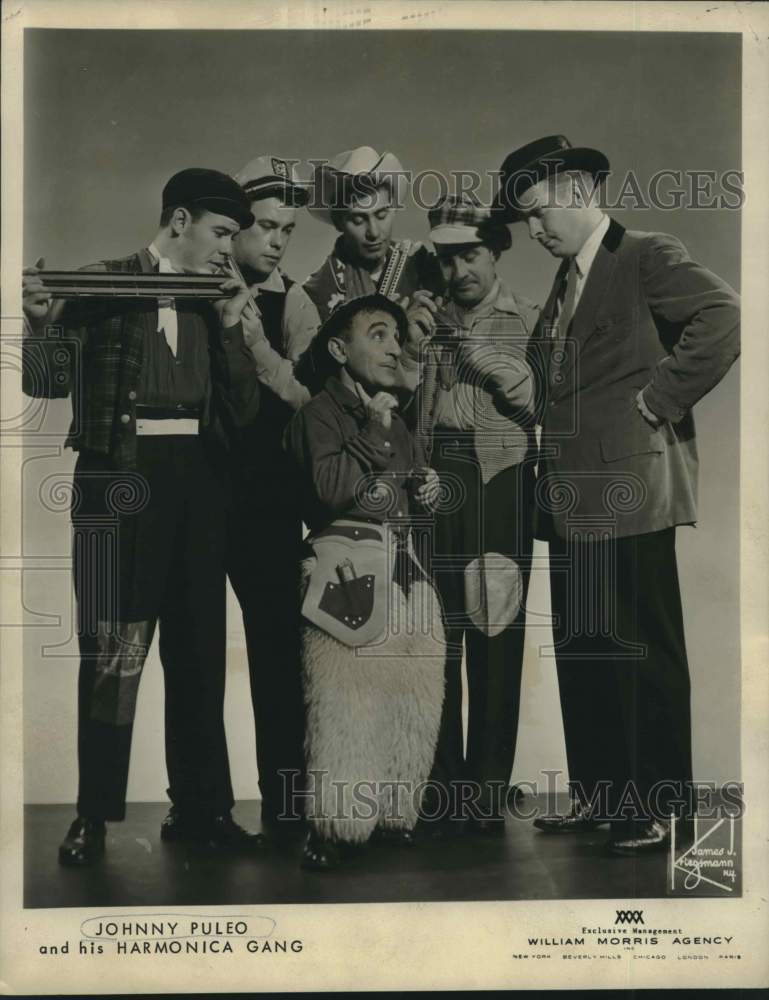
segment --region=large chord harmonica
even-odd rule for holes
[[[228,297],[233,291],[221,291],[221,285],[229,276],[225,274],[216,275],[107,272],[99,271],[44,271],[37,272],[46,289],[53,298],[65,299],[85,297],[118,298],[175,298],[214,299]]]
[[[394,243],[384,270],[377,287],[379,293],[389,298],[395,298],[398,294],[397,290],[412,246],[412,240],[403,240]]]

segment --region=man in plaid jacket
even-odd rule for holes
[[[104,851],[105,822],[124,819],[131,736],[140,676],[157,623],[166,694],[166,755],[172,808],[160,831],[163,839],[200,841],[229,850],[261,848],[263,841],[239,827],[230,816],[233,800],[223,723],[225,659],[225,515],[227,500],[220,459],[228,431],[252,419],[260,404],[256,367],[244,342],[240,317],[249,291],[223,278],[222,291],[233,293],[213,306],[196,300],[103,298],[53,303],[36,267],[24,274],[25,341],[22,388],[31,397],[73,397],[73,419],[67,442],[78,454],[73,487],[73,565],[80,650],[78,733],[79,786],[76,818],[58,852],[62,864],[80,866],[96,861]],[[138,273],[217,273],[231,251],[232,236],[253,222],[246,196],[236,181],[216,171],[194,168],[175,174],[164,188],[159,232],[150,246],[124,259],[100,262],[89,269]]]

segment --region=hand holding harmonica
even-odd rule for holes
[[[24,312],[33,323],[40,323],[47,319],[53,304],[52,292],[46,286],[41,276],[41,270],[44,266],[44,259],[39,257],[34,266],[24,269],[22,276],[22,303]]]
[[[430,340],[433,336],[436,326],[440,319],[443,300],[440,296],[436,297],[430,292],[426,290],[417,290],[410,299],[405,299],[402,304],[405,309],[408,322],[408,329],[407,338],[404,346],[407,352],[415,358],[419,356],[424,343]]]

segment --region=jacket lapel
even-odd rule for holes
[[[539,336],[544,340],[550,340],[550,332],[554,324],[554,317],[556,306],[557,294],[568,268],[568,260],[563,259],[556,273],[551,289],[550,293],[541,312]]]

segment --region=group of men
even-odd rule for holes
[[[405,260],[394,298],[378,292],[395,247],[392,233],[404,172],[396,157],[362,146],[317,167],[312,190],[299,180],[291,161],[260,155],[232,178],[212,170],[184,169],[164,188],[159,231],[148,248],[95,268],[138,273],[227,272],[220,300],[53,301],[36,267],[25,271],[25,393],[74,397],[70,443],[78,452],[72,513],[80,643],[78,814],[59,850],[62,864],[89,865],[104,851],[105,822],[123,819],[132,725],[139,678],[157,624],[165,682],[169,812],[160,829],[164,840],[203,842],[222,850],[262,852],[272,840],[304,824],[298,802],[319,806],[305,850],[305,866],[323,870],[340,863],[340,844],[368,839],[373,825],[334,825],[309,783],[309,772],[367,761],[384,783],[397,773],[425,786],[416,806],[381,830],[407,842],[418,820],[430,834],[503,834],[518,724],[526,602],[534,537],[548,540],[556,660],[573,805],[566,815],[541,816],[534,824],[546,833],[575,833],[608,823],[610,852],[635,855],[667,844],[670,814],[686,815],[692,775],[688,669],[675,552],[675,526],[696,522],[697,457],[691,408],[719,381],[739,354],[739,299],[726,283],[693,260],[674,236],[628,231],[601,211],[595,196],[610,167],[604,154],[551,135],[515,150],[502,164],[500,190],[488,209],[467,195],[448,196],[428,213],[431,248],[418,243]],[[226,575],[243,610],[256,732],[263,833],[252,834],[235,823],[223,720]],[[510,246],[515,222],[562,264],[542,310],[499,278],[497,260]],[[338,232],[331,254],[301,286],[278,267],[303,206]],[[393,614],[414,615],[416,595],[439,608],[416,621],[434,645],[368,648],[362,637],[385,600],[387,643],[397,629]],[[382,563],[367,563],[366,545],[393,560],[390,596],[375,596]],[[467,673],[468,730],[462,720],[462,659]],[[135,487],[135,503],[115,503],[126,483]],[[115,546],[94,525],[117,525]],[[311,529],[312,559],[301,536],[303,521]],[[387,670],[411,657],[414,671]]]

